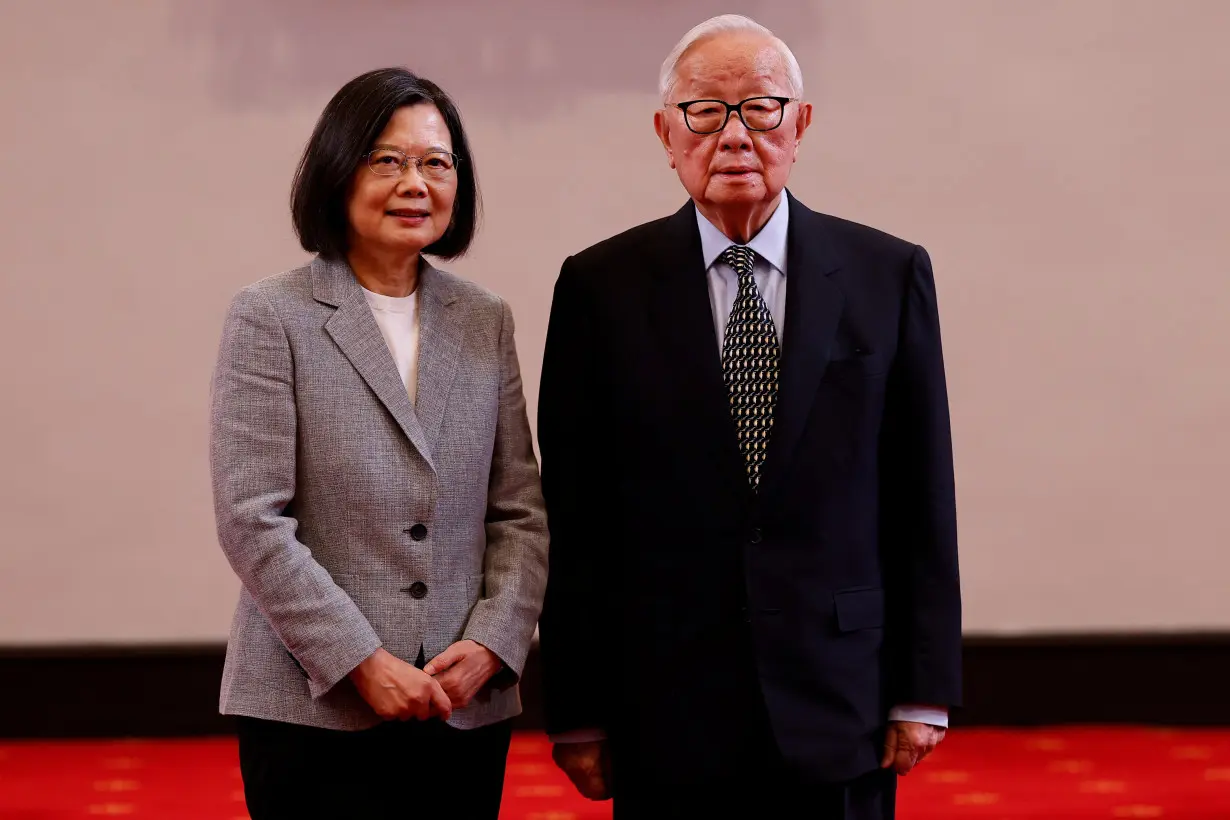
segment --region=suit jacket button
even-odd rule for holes
[[[407,590],[411,597],[417,599],[422,599],[427,595],[428,591],[427,585],[420,581],[412,584]]]
[[[752,528],[749,534],[749,542],[752,544],[759,544],[762,540],[762,533],[760,528]]]
[[[422,541],[428,536],[428,529],[423,523],[417,523],[410,528],[409,533],[414,541]]]

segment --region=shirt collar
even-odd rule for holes
[[[787,196],[783,193],[775,212],[764,226],[747,245],[774,268],[784,275],[786,270],[786,256],[789,215]],[[722,253],[729,247],[735,244],[696,209],[696,214],[701,240],[703,256],[706,270],[712,267]]]

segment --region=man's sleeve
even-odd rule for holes
[[[961,702],[961,601],[958,565],[955,490],[950,422],[935,284],[930,259],[924,249],[917,246],[908,264],[900,316],[898,347],[888,380],[881,454],[881,531],[889,605],[890,703],[956,705]]]
[[[607,430],[602,371],[595,314],[571,258],[564,263],[555,288],[546,341],[539,396],[538,430],[550,541],[547,589],[539,627],[546,729],[552,736],[577,730],[605,730],[614,661],[601,568],[613,522],[602,504],[609,498],[605,434]]]

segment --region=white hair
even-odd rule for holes
[[[750,32],[763,35],[771,40],[780,53],[787,70],[787,79],[791,87],[790,92],[792,96],[801,97],[803,93],[803,78],[798,62],[788,46],[770,30],[745,15],[727,14],[711,18],[695,26],[682,37],[670,52],[662,64],[659,77],[659,89],[663,104],[667,104],[678,79],[677,72],[680,61],[691,48],[701,41],[722,33],[733,32]]]

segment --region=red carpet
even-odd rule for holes
[[[901,820],[960,820],[964,818],[1078,820],[1089,818],[1166,818],[1170,820],[1230,820],[1230,731],[1177,731],[1146,729],[1065,729],[1031,731],[959,729],[928,763],[902,781]],[[45,820],[126,816],[164,820],[246,820],[233,740],[215,740],[18,743],[0,744],[0,817],[4,820]],[[516,737],[510,756],[504,820],[597,820],[610,817],[609,804],[593,804],[578,797],[549,761],[548,744],[540,735]]]

